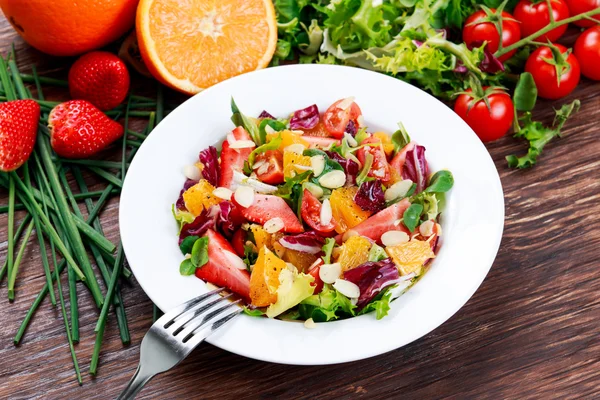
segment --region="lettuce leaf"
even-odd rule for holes
[[[313,294],[315,287],[311,284],[315,281],[313,276],[302,273],[298,273],[297,270],[292,271],[286,268],[281,271],[279,275],[280,284],[277,290],[277,301],[269,306],[266,311],[266,317],[273,318],[294,307]]]

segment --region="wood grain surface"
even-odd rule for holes
[[[358,362],[330,366],[304,367],[280,365],[256,361],[225,352],[208,344],[202,346],[177,368],[153,379],[138,398],[235,399],[249,398],[308,399],[353,398],[385,399],[476,398],[503,399],[598,398],[600,394],[600,233],[598,227],[600,208],[600,85],[584,79],[576,92],[560,103],[540,102],[535,117],[549,124],[552,119],[552,108],[578,97],[583,107],[566,125],[564,137],[549,144],[535,169],[521,171],[507,169],[504,155],[526,151],[523,143],[508,136],[488,146],[502,179],[506,203],[505,232],[497,259],[482,286],[463,308],[447,322],[426,336],[409,345],[381,356]],[[0,399],[97,399],[116,398],[133,373],[138,361],[139,343],[152,322],[152,304],[134,280],[123,291],[132,339],[130,346],[124,347],[120,341],[114,315],[110,315],[97,378],[91,377],[88,372],[94,341],[93,331],[98,313],[86,289],[80,286],[81,341],[76,347],[84,380],[81,388],[76,382],[60,314],[46,299],[35,316],[21,345],[16,348],[12,343],[15,332],[35,296],[45,283],[37,246],[28,246],[16,286],[16,302],[8,304],[5,282],[0,288]],[[40,71],[65,76],[64,67],[73,60],[48,57],[26,46],[3,18],[0,23],[0,49],[4,54],[13,42],[18,50],[18,65],[26,73],[34,62]],[[112,199],[100,217],[108,238],[116,243],[118,239],[118,199]],[[0,261],[6,257],[7,215],[0,216]],[[138,88],[148,87],[150,96],[157,86],[151,81],[137,78],[133,81]],[[45,93],[52,100],[67,98],[64,88]],[[104,185],[101,181],[88,177],[96,190]],[[7,204],[7,192],[0,190],[0,204]],[[356,345],[376,339],[356,337]]]

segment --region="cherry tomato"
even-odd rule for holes
[[[244,246],[246,241],[247,233],[242,229],[238,229],[234,234],[232,238],[231,243],[237,255],[243,258],[244,258]]]
[[[483,100],[479,100],[474,104],[470,104],[475,100],[468,94],[461,94],[457,99],[455,103],[454,110],[474,131],[483,142],[487,142],[496,140],[505,135],[511,127],[514,117],[514,108],[513,103],[509,95],[503,92],[499,92],[488,95],[489,109]],[[466,92],[472,92],[470,88]]]
[[[523,37],[527,37],[545,27],[550,23],[550,16],[547,1],[535,2],[531,0],[521,0],[517,5],[513,12],[514,16],[521,24],[521,32]],[[551,0],[552,11],[555,21],[559,21],[570,17],[569,9],[564,0]],[[535,38],[535,40],[546,42],[549,40],[554,43],[557,40],[564,34],[567,29],[567,23],[546,33]]]
[[[320,215],[321,213],[322,205],[318,199],[309,191],[305,189],[303,193],[301,208],[301,214],[302,218],[310,227],[319,232],[327,233],[333,231],[335,227],[335,222],[332,217],[328,224],[324,225],[322,224]]]
[[[580,64],[582,74],[588,78],[594,80],[600,80],[600,26],[596,26],[586,30],[585,32],[580,35],[575,44],[574,51],[575,56]]]
[[[391,176],[389,163],[382,147],[380,139],[373,136],[364,139],[361,145],[372,143],[373,144],[378,144],[378,146],[369,146],[361,147],[357,152],[357,157],[363,166],[365,162],[367,153],[370,153],[373,157],[372,165],[367,175],[371,177],[377,178],[384,182],[384,183],[389,181]]]
[[[539,96],[548,99],[558,99],[566,96],[572,92],[580,81],[580,66],[576,57],[572,53],[568,56],[566,61],[570,67],[562,73],[559,84],[557,77],[556,67],[545,60],[552,60],[553,56],[551,49],[546,46],[542,46],[533,52],[529,57],[525,66],[525,71],[530,72],[533,77],[537,87]],[[558,44],[556,45],[563,54],[567,52],[567,48]]]
[[[468,17],[462,32],[463,40],[469,49],[480,45],[479,43],[487,42],[487,49],[494,53],[498,50],[500,41],[499,35],[498,31],[493,23],[484,21],[487,16],[484,10],[480,10]],[[519,24],[512,15],[506,12],[502,12],[502,44],[505,48],[521,39],[521,30]],[[516,49],[498,58],[502,62],[506,61],[514,54]],[[496,12],[493,8],[491,12]]]
[[[261,164],[259,167],[254,169],[258,180],[265,183],[273,185],[284,183],[283,162],[283,155],[281,151],[277,150],[269,150],[265,152],[258,154],[253,165]]]
[[[361,108],[354,102],[349,106],[344,109],[340,108],[339,104],[346,99],[340,99],[331,105],[325,112],[322,119],[324,126],[331,136],[339,139],[343,137],[349,122],[352,121],[358,126],[358,117],[362,115]]]
[[[571,16],[575,16],[583,13],[600,7],[600,0],[566,0]],[[598,24],[599,23],[587,19],[584,19],[574,22],[574,24],[580,27],[590,27]],[[591,16],[599,21],[600,21],[600,13]]]

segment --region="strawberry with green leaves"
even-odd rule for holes
[[[34,147],[40,115],[40,107],[34,100],[16,100],[0,104],[0,170],[6,172],[18,169],[21,165],[27,161]]]

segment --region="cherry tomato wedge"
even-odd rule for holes
[[[529,36],[546,27],[550,22],[550,14],[547,1],[535,2],[528,0],[521,0],[514,9],[513,14],[516,19],[521,23],[521,32],[523,37]],[[569,18],[570,14],[568,7],[564,0],[551,0],[552,12],[555,22]],[[535,38],[535,40],[543,42],[549,41],[554,42],[560,38],[567,30],[567,23],[546,33]]]
[[[567,58],[568,68],[561,74],[560,81],[558,81],[556,67],[546,60],[553,60],[553,55],[551,49],[546,46],[541,46],[529,56],[525,66],[525,71],[530,72],[533,77],[537,87],[539,96],[548,99],[558,99],[566,96],[572,92],[580,81],[580,66],[576,57],[571,53]],[[561,45],[555,44],[562,54],[567,53],[567,48]]]
[[[349,122],[352,121],[358,126],[358,119],[362,114],[361,110],[357,104],[353,102],[348,106],[342,109],[339,105],[346,99],[340,99],[331,105],[325,112],[322,119],[324,127],[332,137],[339,139],[343,137]]]
[[[269,150],[257,155],[254,164],[254,171],[257,175],[257,179],[265,183],[273,185],[281,184],[284,182],[283,163],[283,155],[281,151],[277,150]]]
[[[497,51],[499,47],[500,39],[498,31],[495,25],[491,22],[484,21],[487,16],[485,11],[479,10],[467,18],[462,32],[463,40],[470,49],[480,46],[483,42],[487,42],[487,49],[493,53]],[[521,39],[521,30],[519,24],[512,15],[506,12],[502,12],[502,44],[505,48]],[[502,62],[506,61],[517,51],[515,50],[497,58]],[[496,12],[492,8],[491,12]]]
[[[377,138],[372,136],[363,141],[360,145],[371,144],[379,144],[376,146],[369,146],[361,147],[357,152],[357,157],[363,166],[364,166],[368,153],[373,156],[373,160],[371,168],[368,173],[368,176],[380,179],[385,183],[389,181],[391,176],[390,170],[390,166],[384,151],[381,145],[381,141]]]
[[[301,212],[302,219],[312,228],[319,232],[326,233],[333,231],[335,227],[335,222],[332,217],[328,224],[324,225],[321,222],[321,213],[322,205],[318,199],[309,191],[305,189],[303,193]]]
[[[591,28],[590,28],[580,35],[575,44],[574,53],[580,64],[582,74],[588,78],[594,80],[600,80],[600,26],[596,26]]]

